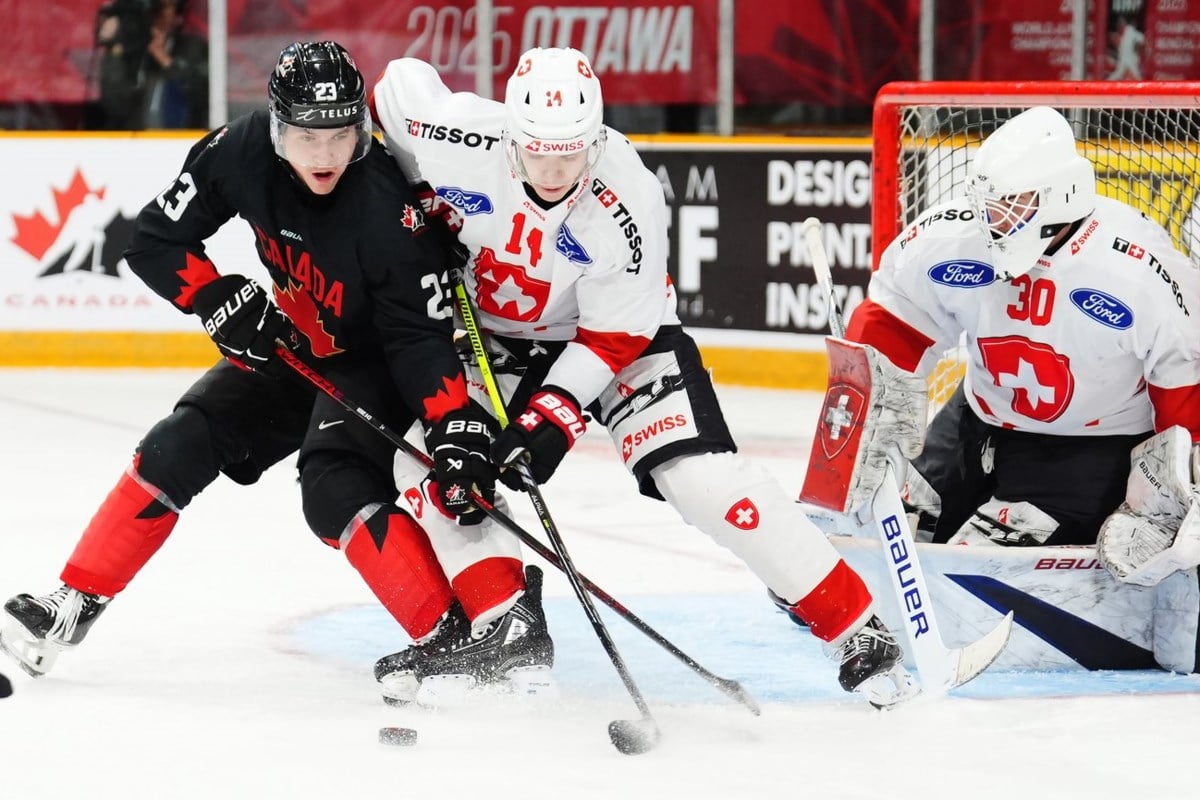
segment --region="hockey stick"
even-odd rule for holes
[[[905,619],[905,631],[923,685],[927,691],[942,692],[970,681],[993,663],[1007,644],[1011,631],[1013,615],[1010,611],[993,630],[974,642],[961,648],[948,649],[942,640],[931,601],[931,595],[918,558],[916,545],[910,529],[896,478],[901,466],[898,453],[893,452],[885,468],[883,480],[871,503],[870,520],[880,538],[883,552],[888,555],[888,571],[898,605]],[[821,236],[821,222],[813,216],[803,222],[803,232],[817,278],[828,298],[830,331],[835,339],[844,339],[845,329],[841,308],[835,293],[829,261]]]
[[[635,682],[598,612],[584,588],[559,532],[529,467],[526,453],[514,464],[535,511],[561,563],[560,568],[570,583],[595,633],[641,715],[640,720],[613,720],[608,727],[610,739],[619,751],[626,754],[638,754],[648,751],[658,743],[661,733],[645,699]],[[508,427],[509,421],[503,399],[490,367],[490,359],[483,345],[466,290],[461,280],[455,280],[454,289],[459,309],[491,402],[501,428]]]

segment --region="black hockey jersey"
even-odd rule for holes
[[[204,241],[237,214],[247,221],[254,232],[258,258],[269,273],[277,303],[307,340],[311,354],[319,359],[386,359],[400,393],[415,414],[432,421],[467,403],[464,376],[453,346],[446,241],[424,221],[419,202],[384,147],[374,145],[363,159],[348,166],[333,192],[323,197],[311,193],[276,154],[270,138],[268,113],[255,111],[209,133],[192,148],[177,179],[140,212],[125,258],[133,271],[157,293],[190,314],[194,292],[220,274],[206,255]]]

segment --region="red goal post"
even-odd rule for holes
[[[890,82],[876,96],[873,115],[873,186],[872,233],[874,266],[889,242],[929,207],[961,195],[965,187],[969,160],[981,141],[1003,122],[1030,106],[1047,105],[1057,108],[1073,123],[1080,153],[1094,162],[1099,192],[1134,206],[1166,228],[1176,246],[1196,264],[1200,262],[1200,208],[1196,205],[1200,166],[1200,82],[1107,82],[1102,81],[936,82]],[[931,414],[947,399],[963,373],[961,358],[951,351],[931,376]]]

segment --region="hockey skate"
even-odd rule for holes
[[[866,624],[835,649],[834,656],[840,660],[839,683],[845,691],[863,694],[874,707],[879,708],[890,707],[911,698],[921,690],[902,664],[903,652],[895,637],[877,616],[872,616]]]
[[[526,592],[505,615],[477,630],[473,630],[460,605],[454,604],[430,639],[378,660],[374,669],[386,702],[398,704],[414,701],[421,705],[435,707],[459,705],[479,686],[496,686],[507,692],[528,695],[545,695],[553,692],[554,685],[550,672],[553,662],[553,643],[548,633],[541,601],[542,575],[540,568],[529,566],[526,570]]]
[[[23,593],[9,599],[4,606],[4,615],[0,620],[0,649],[12,657],[30,676],[39,677],[50,671],[62,649],[76,646],[82,641],[111,598],[85,593],[64,585],[48,595],[37,597]]]

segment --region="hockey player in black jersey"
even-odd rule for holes
[[[190,501],[222,473],[240,484],[252,484],[269,467],[297,451],[304,515],[324,543],[341,551],[413,640],[443,639],[467,622],[479,641],[485,631],[503,643],[472,659],[439,659],[440,670],[496,680],[495,664],[548,668],[553,652],[535,587],[528,598],[519,546],[508,537],[468,536],[481,512],[466,499],[472,487],[490,498],[497,474],[488,454],[491,437],[485,417],[468,399],[463,371],[452,343],[447,242],[424,221],[419,202],[393,160],[373,140],[362,77],[347,51],[331,41],[286,46],[269,80],[269,109],[250,113],[206,135],[190,150],[180,174],[140,213],[125,257],[134,273],[182,312],[196,315],[225,357],[198,380],[142,439],[131,462],[84,532],[61,575],[62,587],[46,596],[18,595],[6,602],[0,645],[34,676],[47,672],[62,648],[80,644],[101,612],[159,549]],[[421,419],[436,467],[414,502],[429,502],[460,522],[473,559],[455,558],[448,577],[426,532],[395,501],[394,448],[362,421],[294,375],[274,354],[278,343],[296,350],[332,382],[399,431]],[[219,272],[206,255],[204,241],[237,214],[250,223],[275,302],[260,285],[239,274]],[[411,684],[431,674],[414,662]]]

